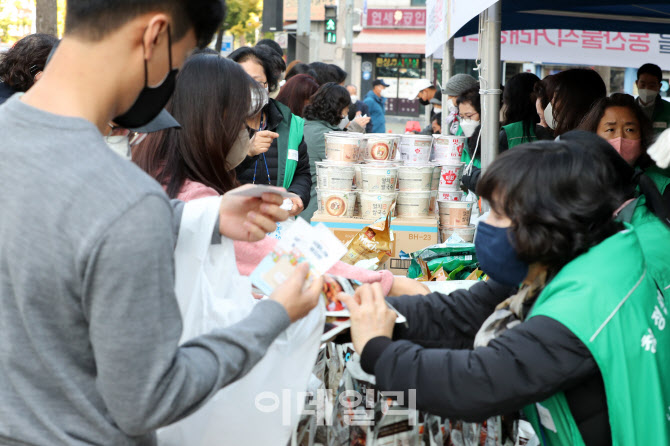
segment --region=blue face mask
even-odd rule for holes
[[[479,222],[475,244],[476,254],[482,270],[495,281],[508,286],[518,287],[528,275],[529,265],[517,257],[516,251],[509,239],[508,232],[510,228],[500,228],[492,226],[483,222]]]

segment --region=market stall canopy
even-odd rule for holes
[[[662,34],[667,33],[670,29],[670,4],[657,2],[638,2],[633,4],[628,0],[563,0],[559,2],[554,0],[510,0],[501,2],[502,12],[501,30],[556,29],[570,29]],[[427,5],[428,12],[427,29],[426,54],[434,54],[448,38],[478,34],[479,14],[496,2],[484,0],[428,0]],[[440,17],[446,17],[447,32],[444,32],[444,20]]]

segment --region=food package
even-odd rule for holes
[[[444,243],[428,247],[409,255],[412,261],[408,271],[408,277],[422,281],[455,280],[471,280],[472,273],[477,270],[478,266],[474,244],[470,243]],[[481,274],[475,274],[474,277],[480,278]]]
[[[348,251],[341,260],[342,262],[359,267],[372,270],[378,269],[387,259],[393,255],[392,250],[392,243],[394,239],[394,235],[391,229],[391,219],[395,206],[394,204],[387,215],[379,219],[369,226],[367,226],[345,245]]]

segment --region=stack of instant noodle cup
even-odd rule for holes
[[[465,242],[474,242],[475,225],[470,225],[471,214],[475,202],[464,202],[465,194],[461,189],[461,181],[465,164],[461,160],[466,140],[466,136],[433,135],[433,151],[432,158],[435,164],[440,166],[440,172],[437,202],[440,221],[440,232],[442,241],[445,241],[455,233],[459,235]]]

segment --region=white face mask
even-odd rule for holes
[[[654,101],[658,93],[657,91],[648,89],[639,89],[638,91],[639,97],[642,103],[646,105],[647,104],[649,104]]]
[[[471,137],[479,126],[480,125],[480,121],[476,121],[471,119],[462,119],[460,122],[461,129],[463,130],[463,134],[467,137]]]
[[[231,170],[235,168],[242,163],[248,154],[251,145],[251,141],[249,138],[249,134],[246,127],[240,131],[236,140],[227,156],[226,161],[228,165]]]
[[[131,159],[131,153],[130,144],[128,136],[118,136],[108,136],[104,137],[105,142],[111,150],[120,156],[125,159]]]
[[[358,100],[358,99],[357,95],[353,94],[351,96],[351,100],[352,104],[355,104]]]
[[[449,99],[447,102],[447,107],[448,113],[449,115],[458,113],[458,108],[453,99]]]
[[[550,129],[554,130],[556,126],[556,125],[553,114],[553,107],[551,101],[547,106],[544,111],[544,115],[545,121]]]

